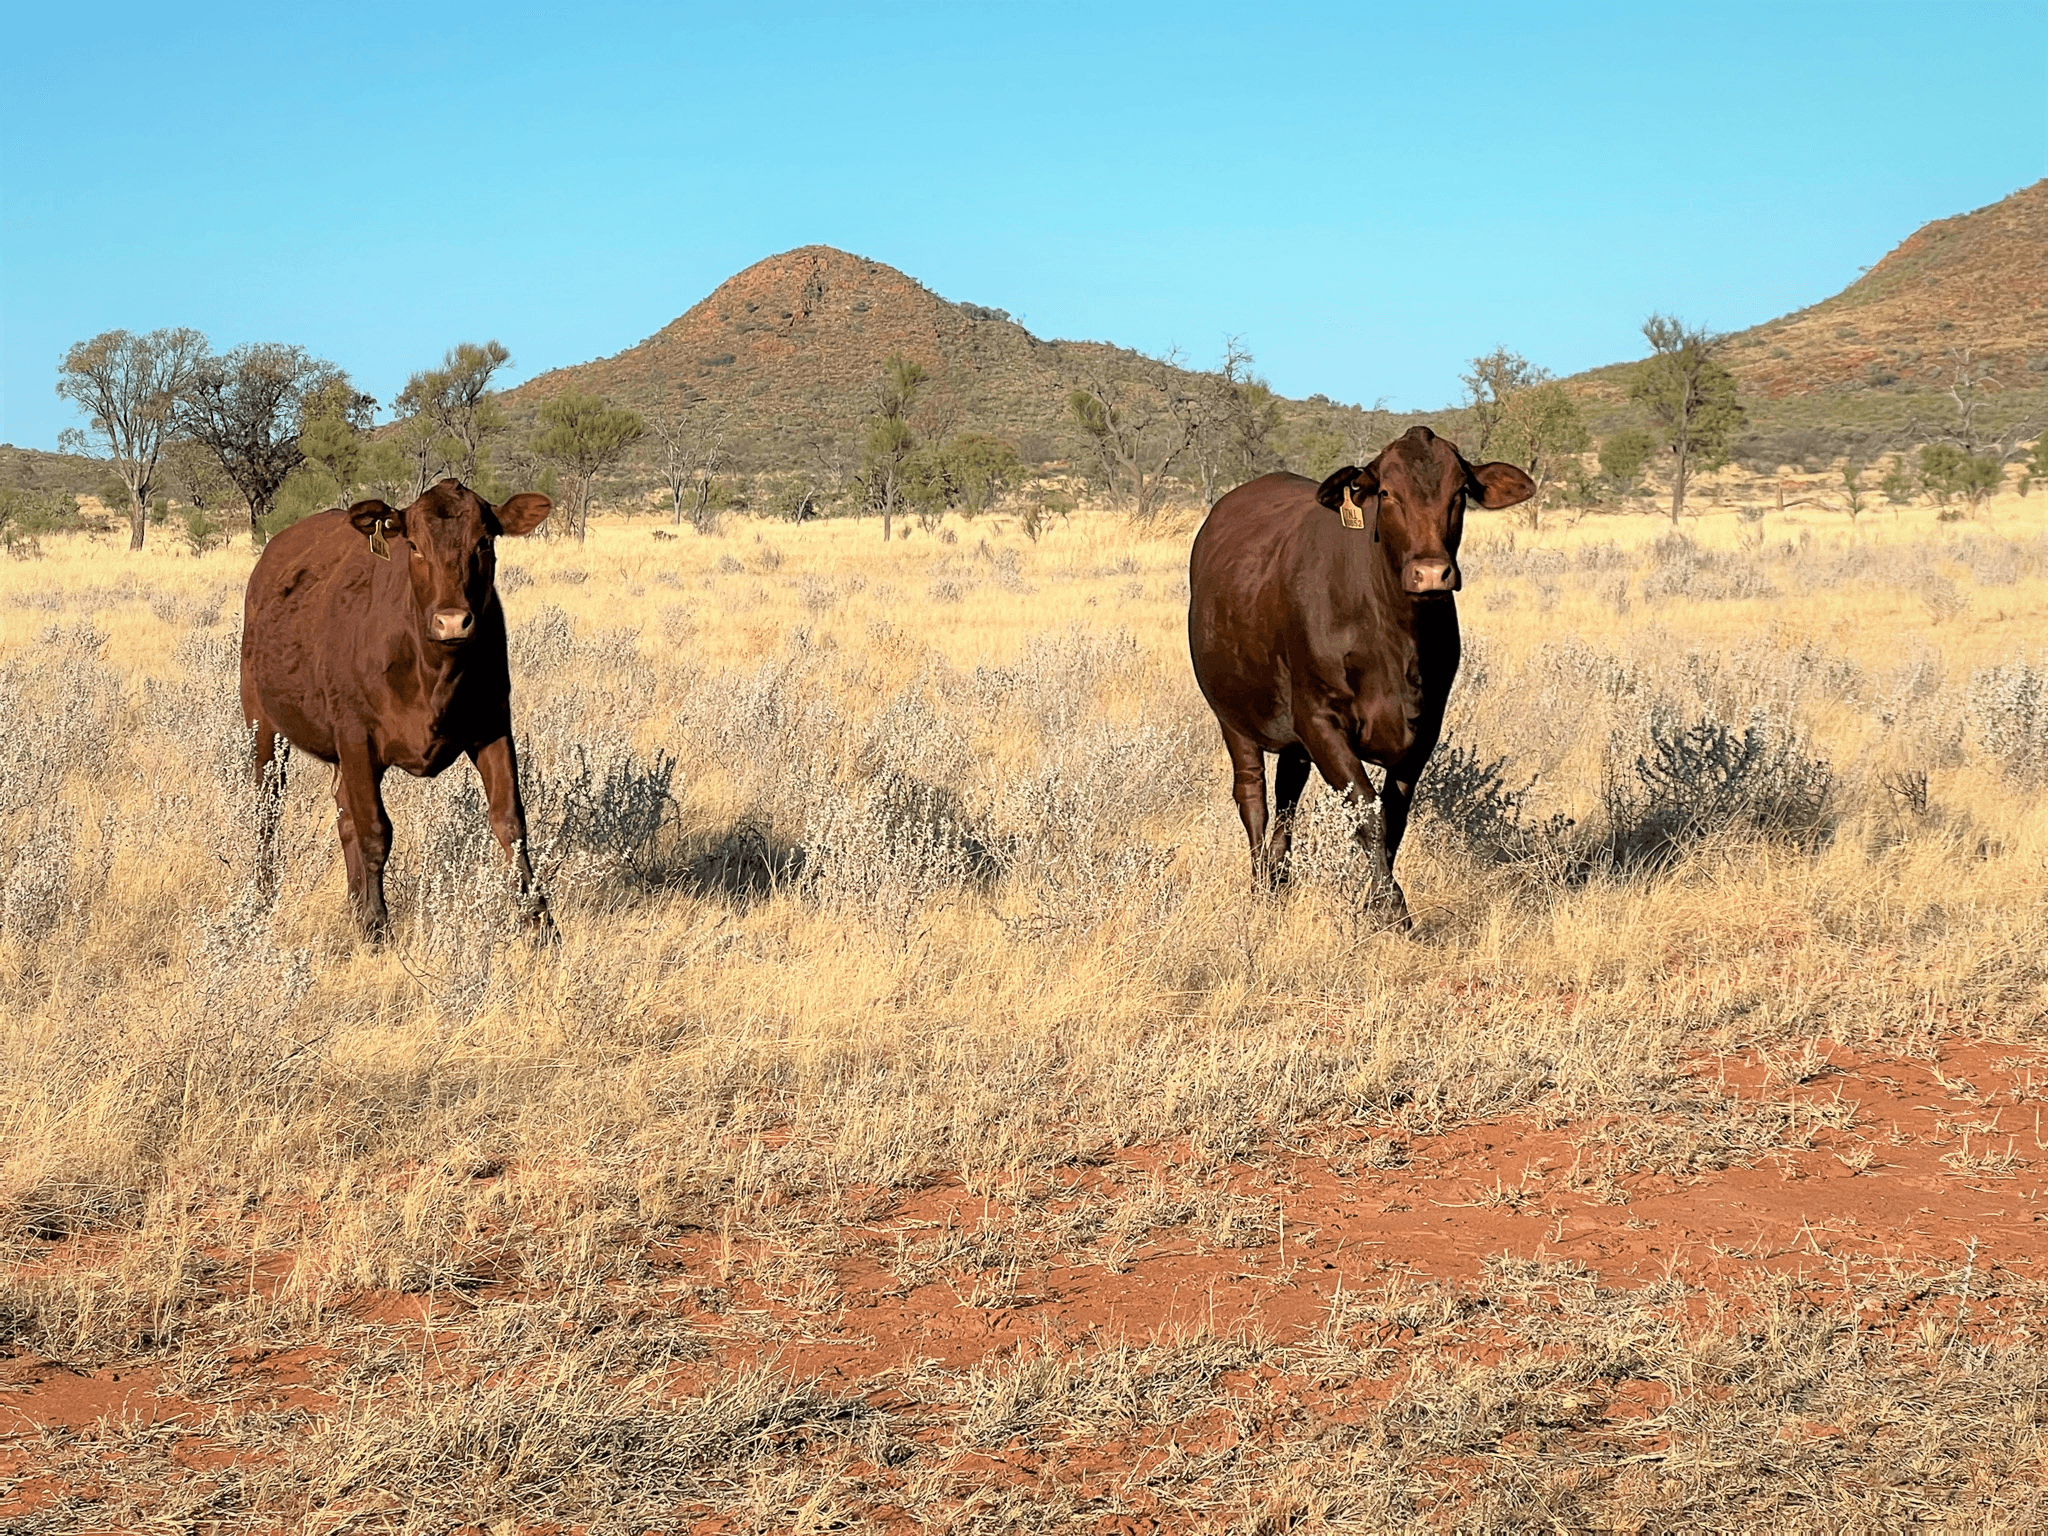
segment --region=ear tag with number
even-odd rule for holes
[[[1356,530],[1363,530],[1366,525],[1364,508],[1353,497],[1351,486],[1345,486],[1340,511],[1344,526]]]
[[[388,523],[380,519],[373,527],[369,536],[369,548],[373,555],[380,559],[388,561],[390,557],[390,549],[386,534]]]

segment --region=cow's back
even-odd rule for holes
[[[358,632],[370,613],[371,575],[366,541],[341,510],[329,510],[301,520],[271,538],[253,570],[246,591],[241,662],[241,693],[247,718],[266,717],[302,749],[329,760],[334,756],[335,722],[331,716],[340,692],[333,669],[352,655],[361,641]]]
[[[1219,500],[1198,532],[1190,554],[1189,646],[1197,681],[1213,709],[1248,726],[1268,721],[1275,703],[1274,690],[1286,668],[1285,652],[1298,637],[1300,623],[1298,583],[1292,579],[1302,537],[1314,518],[1330,516],[1315,500],[1317,482],[1283,471],[1251,480]]]

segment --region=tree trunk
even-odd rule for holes
[[[1674,443],[1675,462],[1671,509],[1671,523],[1674,528],[1678,527],[1683,509],[1688,466],[1688,436],[1685,423],[1681,423],[1678,435]]]
[[[141,551],[144,546],[146,515],[145,505],[140,494],[135,488],[131,487],[131,504],[130,513],[131,535],[129,547],[131,551]]]

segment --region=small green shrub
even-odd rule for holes
[[[1473,851],[1502,863],[1553,856],[1561,847],[1573,822],[1562,814],[1534,824],[1524,819],[1523,807],[1537,780],[1533,777],[1519,789],[1509,787],[1506,756],[1483,760],[1476,748],[1447,742],[1432,756],[1415,788],[1414,810],[1431,816]]]
[[[261,520],[259,530],[262,538],[266,540],[306,517],[341,504],[342,488],[332,475],[320,468],[309,464],[293,472],[280,489],[272,512]]]
[[[1656,447],[1656,440],[1650,432],[1639,428],[1628,428],[1613,433],[1601,443],[1598,456],[1603,476],[1618,494],[1627,495],[1636,489],[1639,478]]]
[[[225,543],[226,537],[221,523],[200,508],[190,507],[185,510],[180,533],[189,552],[195,557],[202,556]]]
[[[1612,853],[1620,863],[1659,862],[1712,835],[1737,831],[1806,845],[1821,839],[1831,824],[1837,782],[1827,760],[1811,754],[1802,730],[1760,708],[1739,733],[1711,713],[1684,722],[1669,717],[1649,723],[1645,749],[1635,754],[1625,771],[1619,765],[1625,749],[1612,741],[1603,792]]]
[[[1954,495],[1974,505],[1994,493],[2002,482],[2003,464],[1995,455],[1972,454],[1952,444],[1934,443],[1923,446],[1918,452],[1918,477],[1921,488],[1943,505]]]
[[[1069,518],[1075,507],[1074,499],[1064,493],[1047,488],[1040,488],[1025,503],[1020,516],[1020,527],[1032,543],[1037,543],[1055,518],[1063,522]]]

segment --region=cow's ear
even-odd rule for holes
[[[1377,460],[1363,468],[1348,465],[1333,473],[1322,482],[1316,494],[1317,501],[1329,509],[1340,510],[1347,487],[1351,492],[1355,502],[1378,493]]]
[[[547,496],[539,493],[527,492],[513,496],[490,515],[490,520],[501,534],[520,536],[527,534],[540,525],[552,512],[552,502]]]
[[[1496,510],[1515,505],[1527,500],[1536,493],[1536,485],[1526,473],[1514,465],[1503,462],[1490,462],[1476,467],[1468,465],[1466,494],[1488,510]]]
[[[405,514],[392,508],[382,500],[370,499],[355,503],[348,510],[347,517],[357,531],[365,535],[401,533],[404,527]]]

